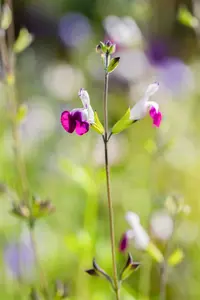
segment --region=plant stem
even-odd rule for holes
[[[12,13],[12,22],[7,32],[8,42],[7,45],[4,32],[1,32],[0,39],[0,50],[3,66],[6,82],[9,76],[13,76],[13,81],[11,84],[7,84],[6,88],[7,94],[8,102],[10,106],[10,115],[12,130],[13,146],[14,150],[15,162],[18,175],[21,185],[21,200],[25,201],[31,210],[30,195],[29,191],[28,178],[26,172],[26,168],[21,149],[21,143],[19,127],[17,120],[18,105],[16,88],[15,83],[15,62],[14,57],[12,51],[14,40],[14,32],[13,13],[13,9],[12,0],[7,0],[5,1],[9,6]],[[34,224],[30,222],[29,227],[30,237],[35,258],[41,276],[41,280],[44,291],[45,297],[47,299],[49,299],[47,282],[43,272],[39,263],[39,260],[37,252],[37,247],[33,232],[34,228]]]
[[[48,286],[45,275],[43,271],[42,267],[40,263],[39,257],[37,249],[37,245],[34,232],[35,225],[34,222],[32,224],[31,222],[29,226],[30,238],[32,247],[35,259],[35,262],[40,274],[40,279],[43,291],[43,293],[45,297],[46,300],[50,299],[49,296],[48,290]]]
[[[166,291],[167,275],[167,265],[165,261],[161,264],[160,269],[160,300],[165,300],[166,298]]]
[[[108,84],[109,74],[107,71],[109,56],[109,54],[106,54],[105,59],[105,71],[104,92],[104,96],[103,100],[104,106],[104,124],[105,132],[103,141],[104,141],[105,162],[106,180],[107,192],[108,208],[109,214],[110,236],[111,246],[112,256],[112,260],[113,278],[115,290],[116,298],[118,300],[120,299],[118,281],[117,270],[116,261],[115,246],[115,242],[114,221],[113,206],[112,202],[110,186],[110,171],[109,167],[108,150],[108,97]]]

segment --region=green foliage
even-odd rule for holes
[[[128,108],[128,109],[122,118],[113,126],[112,131],[113,134],[117,134],[123,131],[129,127],[133,122],[134,121],[130,120],[130,108]]]
[[[109,64],[107,69],[108,73],[110,73],[114,71],[118,66],[119,65],[120,57],[114,57],[116,58],[112,58]]]

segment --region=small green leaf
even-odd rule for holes
[[[130,108],[128,108],[128,109],[122,118],[113,126],[112,131],[113,134],[117,134],[128,128],[133,122],[130,118]]]
[[[99,119],[97,112],[95,110],[94,115],[95,124],[94,122],[91,126],[92,130],[93,129],[98,133],[102,135],[104,134],[104,128]]]
[[[112,44],[109,49],[109,54],[111,54],[115,53],[116,49],[116,44]]]
[[[23,104],[19,107],[17,114],[16,119],[17,117],[17,122],[21,123],[26,118],[28,110],[27,105]]]
[[[177,249],[172,253],[168,259],[168,264],[172,266],[174,266],[182,262],[183,258],[184,258],[184,254],[182,250],[179,248]]]
[[[12,13],[10,7],[6,4],[4,4],[2,9],[1,20],[1,27],[3,30],[7,30],[9,27],[12,21]]]
[[[93,267],[94,269],[97,273],[98,274],[101,276],[105,277],[108,281],[112,283],[111,277],[101,268],[99,266],[96,262],[94,258],[93,260]]]
[[[133,262],[133,260],[131,255],[129,252],[128,257],[128,259],[125,266],[122,271],[120,277],[120,281],[124,281],[126,279],[136,270],[137,270],[140,265],[141,264],[137,262]]]
[[[23,51],[27,48],[29,47],[33,40],[33,36],[29,33],[27,29],[23,28],[20,31],[19,35],[14,45],[14,49],[13,49],[15,53],[19,53]]]
[[[104,54],[105,53],[107,52],[107,47],[104,43],[100,41],[99,46]]]
[[[120,59],[120,57],[114,57],[116,58],[112,58],[107,69],[107,72],[110,73],[114,71],[117,67],[119,63]]]
[[[93,262],[93,268],[85,271],[87,272],[87,273],[92,276],[99,276],[103,277],[110,282],[113,287],[113,282],[111,278],[104,270],[100,268],[98,264],[96,262],[94,257]]]
[[[192,28],[197,28],[199,26],[199,22],[197,18],[192,15],[190,11],[189,11],[185,5],[181,5],[178,11],[177,18],[178,21],[184,25]]]
[[[163,262],[164,258],[160,250],[151,242],[150,242],[146,250],[150,256],[158,262],[160,263]]]

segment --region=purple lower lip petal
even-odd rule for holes
[[[154,107],[151,107],[150,111],[149,109],[149,113],[152,119],[153,119],[156,114],[156,109]]]
[[[153,125],[156,125],[154,126],[159,127],[162,119],[162,115],[160,111],[156,112],[156,109],[153,107],[152,106],[149,112],[150,115],[153,120]]]
[[[69,111],[64,111],[61,115],[61,123],[64,129],[69,133],[73,133],[76,127],[76,123],[73,117]]]
[[[76,131],[77,135],[82,135],[88,132],[89,130],[89,124],[88,122],[84,122],[76,121]]]
[[[156,114],[153,119],[153,125],[156,125],[154,126],[159,127],[162,119],[162,115],[161,112],[160,112],[156,113]]]

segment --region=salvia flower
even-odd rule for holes
[[[119,249],[122,253],[123,252],[127,249],[130,240],[133,240],[136,248],[143,250],[146,250],[149,244],[150,240],[149,236],[140,223],[140,219],[138,215],[132,212],[128,212],[125,217],[127,221],[131,227],[131,229],[126,232],[123,236],[120,243]]]
[[[130,112],[130,119],[133,121],[137,121],[145,117],[148,112],[153,121],[153,125],[157,127],[159,127],[162,119],[162,115],[160,111],[159,110],[159,106],[156,102],[152,101],[149,101],[149,98],[158,91],[159,87],[159,85],[156,81],[155,83],[149,85],[145,93],[143,98],[137,103],[134,105]]]
[[[81,88],[78,94],[82,102],[83,106],[83,108],[78,108],[74,109],[71,111],[66,111],[62,112],[61,117],[61,123],[63,127],[68,133],[72,133],[75,131],[77,135],[82,135],[88,132],[89,130],[90,125],[94,124],[94,112],[90,104],[90,100],[88,92],[82,88]]]

